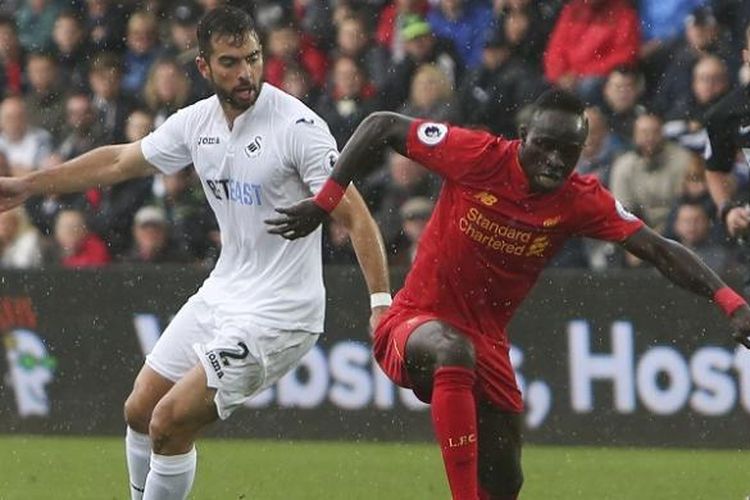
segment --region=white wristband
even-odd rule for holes
[[[382,292],[377,293],[370,294],[370,300],[371,308],[380,307],[389,307],[392,303],[392,298],[390,293]]]

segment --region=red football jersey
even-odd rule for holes
[[[625,210],[595,178],[574,173],[556,192],[542,194],[530,192],[528,181],[517,159],[521,141],[510,141],[482,131],[464,129],[440,123],[415,121],[410,129],[407,141],[407,156],[444,177],[444,183],[432,216],[421,238],[414,263],[403,288],[397,295],[389,316],[405,309],[433,314],[466,333],[490,336],[508,346],[504,330],[516,309],[527,295],[548,261],[571,236],[583,236],[612,241],[623,241],[643,226],[643,222]]]

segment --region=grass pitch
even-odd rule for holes
[[[263,441],[247,440],[205,440],[199,443],[198,473],[191,500],[344,499],[384,500],[399,499],[449,499],[437,446],[427,444],[395,444]],[[570,499],[657,499],[744,499],[750,492],[750,453],[736,451],[672,450],[549,447],[527,447],[524,451],[525,485],[521,498],[525,500]],[[15,436],[0,436],[0,500],[41,500],[56,499],[126,500],[128,496],[122,440],[114,438],[58,438]]]

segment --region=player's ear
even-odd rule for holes
[[[204,78],[208,80],[210,72],[209,66],[207,60],[201,55],[197,55],[195,61],[199,71]]]

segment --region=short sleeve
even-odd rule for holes
[[[472,176],[484,177],[493,166],[498,164],[498,153],[507,149],[508,141],[483,131],[467,129],[446,124],[419,120],[415,120],[410,126],[406,144],[408,157],[447,178],[460,183],[469,181]]]
[[[187,120],[189,115],[187,111],[183,109],[173,114],[160,126],[141,141],[141,150],[146,160],[152,165],[165,174],[175,173],[193,162],[187,138]]]
[[[620,202],[608,191],[601,186],[598,181],[591,179],[586,187],[580,194],[574,198],[577,209],[576,212],[579,224],[576,232],[579,236],[583,236],[607,241],[620,242],[625,240],[644,226],[643,222],[637,217],[626,210]]]
[[[300,177],[311,193],[316,194],[329,177],[338,158],[339,152],[335,140],[331,134],[326,123],[321,118],[316,117],[302,117],[289,124],[285,136],[285,149],[286,161],[299,172]]]

